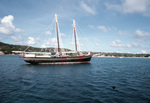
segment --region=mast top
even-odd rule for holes
[[[57,14],[55,14],[55,20],[57,23]]]
[[[73,20],[73,27],[75,27],[75,24],[76,26],[75,20]]]

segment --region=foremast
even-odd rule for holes
[[[57,39],[58,51],[59,55],[61,51],[60,51],[59,38],[59,34],[58,25],[57,14],[55,14],[55,16],[56,28]]]
[[[77,46],[76,33],[76,24],[74,19],[73,21],[73,30],[74,34],[75,46],[75,50],[77,53]]]

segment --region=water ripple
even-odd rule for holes
[[[0,103],[30,103],[30,102],[37,103],[78,103],[148,103],[150,100],[150,70],[150,64],[149,66],[150,59],[126,58],[121,59],[117,58],[92,58],[91,64],[67,65],[33,65],[27,64],[21,60],[16,56],[1,56],[0,63],[1,61],[0,68]]]

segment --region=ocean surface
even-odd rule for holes
[[[32,65],[26,63],[17,56],[11,55],[1,55],[0,58],[0,103],[150,103],[150,58],[103,58],[93,57],[90,64],[63,65]]]

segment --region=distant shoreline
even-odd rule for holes
[[[119,59],[126,58],[150,58],[150,57],[117,57],[105,56],[101,57],[95,56],[92,57],[103,58],[121,58]]]
[[[109,52],[111,53],[107,52],[91,52],[93,51],[89,52],[94,56],[92,57],[116,57],[123,58],[127,57],[134,58],[150,58],[150,54],[141,54],[143,53],[139,54],[127,53],[123,53]],[[29,46],[17,45],[8,44],[1,42],[0,42],[0,55],[20,55],[22,50],[23,51]],[[34,47],[30,47],[28,50],[28,52],[32,52],[34,51],[38,52],[41,52],[41,48]],[[57,49],[52,47],[51,47],[47,49],[48,50],[44,52],[56,52]],[[69,49],[61,48],[64,49],[66,51],[72,51]],[[78,51],[81,52],[88,53],[88,51]],[[15,50],[15,54],[14,52]]]
[[[128,58],[150,58],[150,57],[121,57],[109,56],[93,56],[95,59],[95,57],[98,58],[121,58],[119,59]],[[14,55],[19,56],[23,54],[0,54],[1,57],[1,55],[5,56],[10,55]]]

